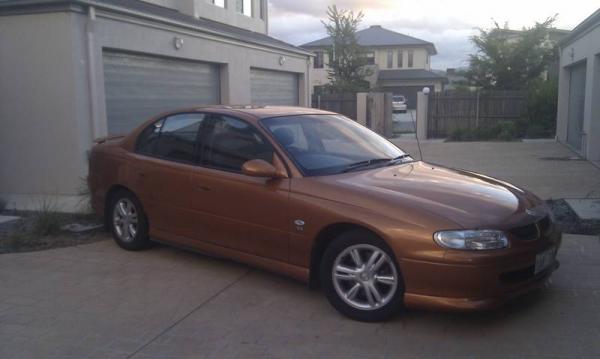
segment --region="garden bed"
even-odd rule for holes
[[[48,249],[75,246],[105,240],[109,238],[100,222],[94,215],[67,214],[52,212],[3,211],[0,215],[20,217],[18,219],[0,224],[0,254],[7,253],[39,251]]]

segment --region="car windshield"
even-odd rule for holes
[[[402,96],[393,96],[393,102],[404,102],[405,100],[406,99]]]
[[[408,158],[404,152],[387,140],[353,121],[340,115],[300,115],[263,119],[261,122],[273,136],[285,149],[290,156],[306,175],[312,176],[336,174],[356,170],[361,170],[394,163],[398,160]]]

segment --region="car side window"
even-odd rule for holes
[[[190,114],[177,114],[158,121],[144,130],[140,135],[137,145],[137,151],[140,153],[178,162],[194,163],[196,156],[196,150],[198,143],[198,132],[206,116],[203,114],[192,113]]]
[[[229,171],[240,172],[244,163],[253,159],[262,159],[269,163],[273,163],[273,150],[269,142],[252,126],[244,121],[226,116],[214,116],[206,125],[207,138],[203,141],[202,160],[202,164],[208,167]]]
[[[136,152],[147,155],[154,155],[156,149],[162,126],[164,119],[162,119],[145,128],[138,137],[136,145]]]

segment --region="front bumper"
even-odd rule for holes
[[[560,248],[561,234],[556,232],[549,238],[533,243],[527,243],[525,248],[518,250],[508,250],[506,254],[501,256],[485,258],[487,260],[460,263],[456,258],[452,260],[438,263],[416,260],[403,260],[401,266],[405,280],[406,291],[403,299],[406,306],[412,308],[464,311],[493,309],[500,306],[513,299],[544,286],[551,275],[560,265],[556,259],[548,268],[536,275],[535,268],[536,254],[553,247]]]

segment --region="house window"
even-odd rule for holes
[[[236,0],[236,11],[246,16],[251,17],[252,17],[252,0]]]
[[[225,7],[225,0],[208,0],[208,2],[216,6],[223,8]]]
[[[401,68],[403,67],[403,52],[402,50],[398,50],[398,56],[397,60],[398,64],[398,67]]]
[[[393,50],[388,50],[387,53],[387,68],[393,68]]]
[[[374,52],[369,52],[366,54],[367,64],[370,65],[374,65],[375,63],[375,56]]]
[[[414,50],[413,52],[412,50],[408,52],[408,67],[411,68],[413,67],[414,63]]]
[[[316,55],[314,61],[314,68],[316,69],[320,69],[324,67],[324,55],[323,51],[318,51],[314,54]]]

